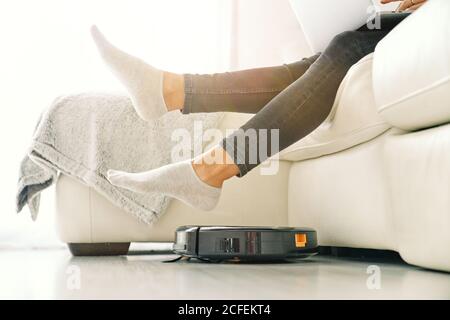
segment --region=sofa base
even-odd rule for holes
[[[401,262],[405,263],[397,252],[388,250],[367,249],[324,246],[319,246],[318,253],[321,255],[329,255],[344,258],[357,258],[376,260],[385,260]],[[69,250],[73,256],[115,256],[128,255],[131,243],[68,243]]]
[[[110,256],[127,255],[130,247],[130,242],[125,242],[121,243],[68,243],[69,250],[73,256]]]
[[[293,163],[289,175],[289,190],[288,199],[289,225],[301,225],[317,229],[319,245],[326,246],[390,250],[398,252],[407,263],[422,267],[450,272],[450,200],[450,124],[428,129],[412,132],[408,132],[392,129],[380,136],[365,143],[337,153],[314,159]]]
[[[218,206],[212,211],[203,211],[195,209],[175,199],[171,201],[165,213],[152,225],[147,225],[141,222],[133,215],[116,206],[104,196],[85,184],[65,174],[60,174],[56,184],[56,222],[59,239],[66,243],[116,243],[139,242],[173,242],[176,228],[183,225],[237,225],[260,226],[287,226],[287,182],[290,166],[290,162],[280,161],[278,175],[265,176],[259,175],[259,170],[254,170],[242,179],[234,178],[226,182]]]

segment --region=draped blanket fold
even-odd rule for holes
[[[42,113],[35,130],[30,148],[21,163],[16,201],[17,213],[27,204],[33,220],[37,217],[41,192],[55,182],[59,173],[68,175],[96,190],[116,205],[133,214],[143,223],[152,224],[163,214],[171,199],[161,194],[140,194],[111,185],[106,178],[107,169],[114,169],[132,172],[146,171],[172,162],[172,150],[186,149],[195,150],[199,144],[203,144],[202,139],[195,128],[208,129],[217,127],[223,115],[222,113],[182,115],[178,112],[171,112],[159,119],[151,122],[142,121],[134,110],[130,99],[124,96],[109,94],[86,93],[60,97],[53,102],[51,106]],[[179,138],[184,135],[183,142],[172,137],[173,133]],[[193,152],[186,156],[194,156]]]

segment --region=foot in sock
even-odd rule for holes
[[[134,107],[141,118],[148,121],[156,119],[165,114],[167,110],[163,95],[163,72],[151,66],[140,59],[124,52],[112,45],[97,28],[96,26],[92,26],[91,31],[92,36],[101,55],[104,61],[110,68],[116,76],[126,88],[131,98]]]
[[[141,193],[154,192],[159,192],[182,201],[195,208],[207,211],[212,210],[217,204],[219,200],[221,192],[221,188],[211,186],[201,180],[194,171],[192,164],[192,160],[189,160],[171,164],[149,171],[138,173],[130,173],[113,170],[108,170],[108,179],[113,185]]]

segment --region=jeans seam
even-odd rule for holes
[[[309,91],[308,95],[303,102],[299,105],[291,112],[284,118],[283,122],[279,123],[274,123],[279,127],[280,127],[284,125],[287,121],[291,119],[291,117],[294,113],[298,111],[299,107],[300,108],[308,102],[313,96],[314,95],[310,92]],[[330,77],[330,75],[336,71],[336,69],[334,66],[331,71],[327,73],[326,77],[323,78],[322,77],[320,82],[322,82]]]
[[[185,94],[185,99],[183,109],[181,110],[183,114],[187,114],[192,113],[192,96],[193,80],[191,75],[187,74],[185,75],[184,76],[184,82],[185,88],[184,86]]]
[[[287,64],[283,64],[283,66],[287,71],[291,79],[291,83],[292,83],[296,80],[293,75],[288,65]]]
[[[281,92],[285,89],[284,87],[282,88],[271,88],[273,89],[266,88],[262,88],[240,89],[234,89],[212,90],[210,89],[202,90],[191,88],[190,94],[203,95],[217,95],[238,94],[246,94],[265,93]]]

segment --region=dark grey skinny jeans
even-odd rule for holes
[[[221,144],[239,168],[240,172],[239,176],[243,176],[263,161],[306,136],[319,126],[327,117],[333,105],[339,85],[352,65],[373,51],[380,40],[406,16],[402,16],[381,22],[382,29],[372,30],[362,27],[356,31],[345,32],[335,37],[323,53],[292,63],[279,66],[205,75],[185,74],[185,102],[182,112],[185,114],[203,112],[220,112],[225,111],[257,114],[238,130],[224,139]],[[271,134],[262,142],[260,136],[256,135],[256,143],[246,133],[248,129],[255,129],[257,133],[262,129],[270,130],[278,129],[278,148],[272,147]],[[257,159],[250,155],[250,150],[256,151]],[[265,147],[265,152],[258,152],[261,144]]]

